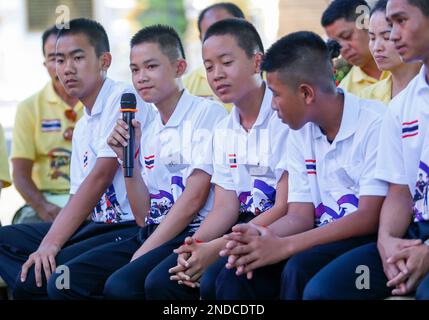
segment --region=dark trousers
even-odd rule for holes
[[[52,223],[38,223],[34,224],[24,224],[7,226],[0,228],[0,275],[12,290],[15,299],[47,299],[47,291],[46,280],[42,271],[43,284],[40,288],[36,286],[34,274],[34,264],[30,269],[28,273],[27,279],[23,284],[20,280],[21,269],[23,264],[33,252],[37,250],[41,242],[51,227]],[[138,228],[134,221],[115,224],[108,224],[89,222],[85,222],[66,243],[56,257],[57,266],[63,265],[68,261],[98,246],[108,243],[117,242],[132,236],[137,232]]]
[[[349,300],[356,299],[383,299],[391,295],[392,288],[386,286],[388,280],[383,270],[382,262],[377,248],[376,241],[353,249],[339,257],[320,271],[307,285],[304,291],[304,299],[313,300],[336,299],[336,300],[345,299]],[[407,230],[405,237],[407,239],[420,239],[424,241],[429,238],[429,221],[421,221],[423,222],[411,223]],[[417,299],[429,300],[429,272],[421,281],[415,294]],[[357,285],[358,282],[364,279],[358,279],[362,271],[358,271],[358,267],[367,269],[369,273],[368,286]]]
[[[369,300],[380,299],[384,299],[391,295],[392,288],[388,288],[386,284],[388,280],[383,270],[382,262],[375,242],[373,242],[350,251],[336,259],[324,268],[310,280],[304,291],[304,299],[309,300],[343,300],[365,299]],[[429,299],[429,272],[418,286],[416,293],[416,299]],[[362,271],[357,271],[359,266],[365,266],[368,271],[368,278],[367,283],[369,286],[356,285],[362,280],[358,279]]]
[[[248,280],[245,275],[239,276],[235,275],[236,269],[230,270],[223,268],[218,275],[216,279],[216,298],[228,300],[278,299],[297,300],[302,299],[305,286],[316,273],[336,258],[346,252],[357,247],[369,242],[374,241],[375,237],[358,237],[317,246],[292,256],[289,260],[254,270],[252,279]]]
[[[57,288],[57,280],[61,275],[53,275],[48,284],[48,290],[49,298],[54,299],[125,299],[129,300],[134,299],[145,299],[144,288],[146,277],[152,269],[158,265],[164,259],[171,254],[173,250],[183,244],[185,237],[192,235],[188,231],[184,231],[173,239],[145,254],[132,262],[130,262],[133,255],[154,230],[155,226],[151,225],[140,229],[135,235],[130,238],[120,242],[107,244],[89,251],[69,261],[65,265],[70,269],[70,289]]]
[[[226,258],[220,258],[206,269],[201,278],[200,284],[200,288],[192,288],[185,285],[179,285],[177,281],[170,280],[170,275],[168,272],[169,269],[177,265],[177,254],[173,253],[164,260],[155,268],[150,272],[146,280],[145,287],[146,298],[150,300],[197,300],[201,298],[204,300],[215,300],[215,280],[218,274],[225,264],[226,262]]]

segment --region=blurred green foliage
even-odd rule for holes
[[[187,25],[187,19],[186,21],[184,2],[183,0],[138,0],[139,5],[142,9],[140,13],[138,13],[136,17],[137,21],[141,24],[141,28],[155,24],[164,24],[169,25],[175,28],[181,38],[183,38]]]

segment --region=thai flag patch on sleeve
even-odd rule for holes
[[[307,174],[311,175],[316,174],[316,160],[305,160],[306,170],[307,170]]]
[[[149,155],[151,156],[146,156],[144,157],[145,167],[150,170],[154,168],[155,155]]]
[[[237,168],[237,161],[236,154],[229,154],[228,156],[229,160],[230,168]]]
[[[56,132],[61,131],[61,120],[59,119],[43,119],[41,123],[41,128],[42,132]]]
[[[418,120],[413,120],[415,121],[408,122],[404,122],[402,125],[402,137],[403,139],[408,138],[415,136],[419,135],[418,134],[419,125]]]

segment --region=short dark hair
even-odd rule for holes
[[[387,6],[388,0],[378,0],[374,6],[373,7],[371,11],[370,16],[377,12],[386,12],[386,8]]]
[[[85,35],[88,39],[91,45],[95,48],[95,52],[98,57],[102,54],[106,52],[110,52],[110,47],[108,37],[106,32],[104,28],[101,24],[96,21],[85,18],[78,18],[70,21],[69,23],[69,27],[65,27],[59,30],[58,35],[58,39],[62,36],[70,34],[74,35],[81,33]]]
[[[409,3],[414,6],[419,8],[426,17],[429,17],[429,2],[426,0],[408,0]]]
[[[45,47],[44,47],[48,39],[51,35],[53,35],[57,36],[59,29],[54,25],[45,30],[42,35],[42,51],[44,56],[45,54]]]
[[[329,51],[327,46],[320,36],[312,32],[306,31],[301,31],[293,33],[281,38],[269,48],[264,57],[261,67],[263,71],[270,72],[278,72],[281,81],[294,89],[298,88],[300,84],[305,83],[315,85],[324,91],[331,91],[335,89],[335,85],[333,79],[333,67]]]
[[[356,11],[357,7],[361,6],[365,6],[369,7],[368,3],[364,0],[333,0],[330,4],[326,10],[324,11],[321,19],[321,23],[323,27],[327,27],[336,21],[343,18],[347,21],[355,21],[362,14]]]
[[[139,44],[144,43],[156,43],[159,47],[162,52],[172,61],[181,58],[185,59],[185,54],[183,46],[180,38],[178,34],[175,29],[169,26],[157,24],[158,25],[149,26],[142,29],[135,34],[132,38],[130,44],[131,48]]]
[[[204,36],[203,43],[209,38],[213,36],[224,35],[230,35],[236,39],[238,46],[244,50],[246,54],[249,58],[253,56],[256,52],[264,53],[264,47],[261,39],[255,27],[249,22],[243,19],[232,18],[219,21],[211,25]]]
[[[198,17],[198,21],[197,23],[199,32],[201,33],[201,24],[204,17],[207,12],[213,9],[224,9],[234,17],[236,18],[240,18],[244,19],[245,17],[243,12],[238,6],[233,3],[229,2],[220,2],[207,7],[201,11]]]

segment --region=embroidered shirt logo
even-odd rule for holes
[[[41,128],[42,132],[56,132],[61,131],[61,120],[59,119],[43,119],[41,122]]]
[[[402,125],[402,137],[403,139],[412,137],[418,135],[418,131],[419,127],[418,120],[413,120],[415,121],[408,122],[404,122]]]
[[[154,168],[155,155],[149,155],[151,156],[146,156],[144,157],[145,167],[150,170]]]
[[[310,160],[305,160],[306,170],[307,170],[307,174],[312,175],[316,175],[316,160],[308,159]]]

